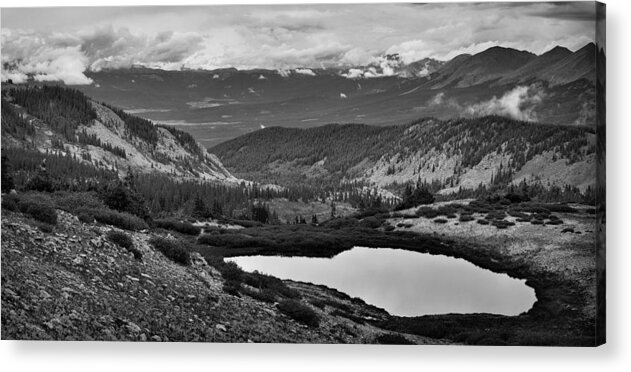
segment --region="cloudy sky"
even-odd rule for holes
[[[577,3],[505,3],[316,5],[145,7],[3,8],[1,12],[2,32],[1,39],[2,77],[20,81],[29,73],[39,80],[62,80],[69,84],[88,84],[92,82],[83,74],[87,70],[128,67],[134,64],[166,69],[192,68],[211,69],[226,67],[283,69],[301,67],[321,67],[367,65],[385,53],[399,53],[406,63],[427,57],[446,60],[462,53],[475,53],[496,45],[531,51],[538,54],[559,45],[575,50],[594,40],[594,2]]]

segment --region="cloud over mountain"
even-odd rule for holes
[[[533,3],[520,8],[471,4],[394,4],[250,6],[87,8],[5,8],[2,13],[2,77],[19,80],[31,75],[40,80],[60,79],[70,84],[90,84],[84,73],[87,69],[125,68],[134,64],[163,69],[212,69],[224,67],[282,69],[333,67],[374,66],[375,71],[363,70],[362,75],[387,76],[396,70],[392,60],[379,60],[380,56],[398,53],[403,64],[426,58],[449,59],[457,53],[481,51],[495,44],[540,53],[555,45],[562,45],[574,50],[592,39],[594,7],[589,5],[563,5]],[[558,9],[563,14],[553,22],[542,21],[541,13],[554,14]]]

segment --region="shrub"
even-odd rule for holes
[[[50,199],[37,194],[32,195],[25,195],[19,198],[18,209],[23,213],[28,215],[36,220],[53,225],[57,224],[57,214],[55,208],[50,204]]]
[[[395,230],[395,227],[391,225],[387,225],[384,227],[384,231],[389,232]]]
[[[47,223],[40,222],[36,222],[35,225],[39,230],[45,233],[52,233],[54,230],[54,226]]]
[[[202,228],[195,226],[190,223],[186,222],[182,222],[171,220],[164,219],[162,220],[155,220],[154,222],[156,227],[174,231],[184,234],[191,235],[195,236],[200,234]]]
[[[277,306],[280,311],[284,314],[297,321],[307,325],[311,327],[318,327],[320,320],[319,316],[309,307],[295,300],[282,300]]]
[[[506,221],[502,220],[494,220],[490,223],[494,226],[499,229],[506,229],[507,227],[515,225],[513,222]]]
[[[190,253],[189,248],[185,246],[183,242],[179,241],[171,240],[160,237],[153,237],[148,241],[154,248],[161,252],[164,256],[168,258],[174,262],[187,266],[191,264]]]
[[[555,219],[554,220],[550,220],[550,221],[546,223],[549,225],[559,225],[563,224],[563,221],[559,219]]]
[[[276,297],[272,291],[264,289],[265,290],[251,290],[247,288],[241,288],[241,293],[259,301],[269,303],[273,303],[276,301]]]
[[[355,218],[349,217],[345,218],[335,218],[328,220],[321,224],[321,226],[334,229],[340,229],[348,227],[354,227],[358,225],[359,225],[359,221]]]
[[[505,199],[509,200],[512,203],[519,203],[523,202],[531,200],[529,199],[531,198],[527,195],[522,195],[514,193],[509,193],[505,195]]]
[[[433,222],[441,224],[444,224],[448,222],[448,220],[444,218],[437,218],[433,220]]]
[[[489,225],[490,222],[488,220],[484,219],[480,219],[476,221],[478,222],[477,223],[481,225]]]
[[[370,228],[377,228],[381,226],[381,221],[372,215],[371,217],[367,217],[363,219],[360,223],[360,226]]]
[[[530,220],[531,224],[536,225],[544,225],[544,221],[540,219],[535,219],[531,221]]]
[[[424,217],[430,219],[437,217],[440,213],[438,211],[430,207],[421,207],[417,210],[416,215],[419,217]]]
[[[275,277],[257,272],[251,273],[247,273],[243,272],[243,279],[244,283],[260,290],[265,290],[275,295],[287,298],[297,299],[301,297],[300,293],[296,290],[290,288],[281,280]]]
[[[90,224],[94,222],[95,220],[94,215],[86,211],[79,211],[77,215],[78,218],[81,222]]]
[[[235,262],[228,261],[218,269],[222,275],[223,278],[227,281],[235,281],[240,282],[243,280],[244,272]]]
[[[97,196],[96,192],[74,192],[70,193],[62,192],[57,192],[52,196],[54,197],[56,206],[60,209],[72,213],[81,209],[104,209],[106,208],[104,204]]]
[[[134,258],[139,260],[142,259],[142,252],[140,251],[134,246],[133,241],[130,236],[122,232],[111,230],[107,233],[106,238],[115,244],[125,249],[133,254]]]
[[[226,281],[223,286],[222,288],[225,293],[240,297],[241,285],[241,283],[237,281]]]
[[[315,299],[309,301],[312,305],[320,309],[320,310],[324,310],[326,305],[326,304],[325,300],[319,299]]]
[[[135,231],[148,229],[147,223],[143,220],[133,215],[108,209],[81,209],[77,213],[89,214],[93,216],[95,220],[101,223],[114,226],[126,230]]]
[[[376,340],[379,344],[394,345],[414,345],[415,343],[402,336],[398,334],[380,334],[376,339]]]
[[[467,214],[462,214],[459,219],[460,222],[467,222],[475,220],[473,219],[475,218],[471,215]]]
[[[123,232],[115,231],[116,230],[111,230],[106,234],[106,238],[117,245],[124,248],[128,248],[133,247],[133,241],[130,236]]]
[[[18,198],[12,195],[7,195],[2,198],[2,202],[1,205],[3,209],[6,209],[12,211],[17,211],[18,209]]]

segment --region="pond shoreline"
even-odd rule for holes
[[[202,255],[221,255],[226,257],[249,255],[277,255],[321,257],[330,257],[356,246],[364,246],[372,248],[387,247],[464,259],[479,267],[498,273],[504,273],[514,278],[526,280],[526,284],[534,289],[537,300],[529,311],[517,316],[506,316],[490,314],[463,314],[429,315],[418,317],[404,317],[390,316],[383,320],[376,321],[375,325],[388,330],[472,344],[543,345],[594,346],[594,320],[586,316],[585,307],[594,306],[585,281],[590,282],[590,278],[576,279],[577,273],[566,270],[542,270],[525,254],[513,254],[506,250],[486,244],[472,244],[465,239],[402,231],[386,232],[374,229],[356,228],[345,228],[335,229],[311,226],[300,227],[292,226],[275,226],[270,227],[246,229],[240,233],[252,238],[253,244],[248,247],[209,247],[199,250]],[[296,235],[296,233],[307,234],[310,238],[309,244],[290,243],[273,245],[266,241],[258,247],[255,242],[274,236],[280,239],[285,235]],[[311,240],[319,242],[316,246],[311,245]],[[576,251],[578,256],[584,251]]]
[[[525,280],[512,278],[506,274],[499,274],[479,267],[463,259],[385,247],[373,248],[356,246],[330,258],[267,256],[242,256],[226,258],[248,272],[257,272],[287,280],[321,284],[362,299],[366,302],[385,309],[393,316],[410,317],[455,313],[489,313],[513,316],[529,310],[536,300],[534,288],[525,285]]]

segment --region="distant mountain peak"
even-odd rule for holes
[[[560,46],[555,46],[555,47],[541,54],[541,56],[551,55],[560,56],[560,55],[565,56],[572,54],[572,51],[571,51],[567,48]]]

